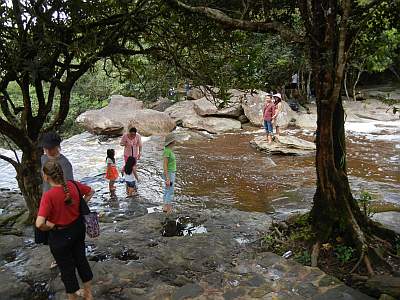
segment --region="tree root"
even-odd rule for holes
[[[363,251],[360,256],[357,262],[350,272],[350,274],[354,273],[354,271],[358,268],[364,257],[365,253],[364,251]]]
[[[368,255],[364,255],[364,262],[366,266],[368,273],[370,276],[374,275],[374,272],[371,265]]]
[[[320,241],[317,241],[313,246],[312,250],[311,259],[311,267],[317,267],[318,263],[318,259],[320,250]]]

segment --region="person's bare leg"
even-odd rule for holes
[[[110,193],[113,193],[115,191],[114,182],[110,180],[109,183],[109,189]]]
[[[279,126],[276,126],[276,136],[279,136],[280,134],[280,130]]]
[[[129,187],[128,186],[127,193],[128,197],[131,197],[132,195],[132,191],[133,189]]]
[[[67,296],[68,300],[77,300],[78,298],[78,296],[74,293],[67,293]]]
[[[84,283],[83,282],[84,290],[84,299],[87,300],[93,300],[93,297],[91,287],[91,281],[89,281]]]

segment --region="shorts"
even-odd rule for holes
[[[135,181],[126,181],[126,185],[128,188],[132,188],[137,189],[137,186]]]
[[[273,128],[272,121],[264,120],[264,127],[267,133],[271,133],[272,135],[273,131]]]
[[[173,201],[174,195],[174,190],[176,173],[174,172],[168,172],[169,177],[170,179],[170,183],[171,183],[169,187],[166,186],[164,181],[163,194],[163,199],[164,203],[170,203]],[[163,177],[165,181],[165,177],[163,175]]]

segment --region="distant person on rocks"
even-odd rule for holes
[[[275,106],[272,100],[272,95],[268,93],[265,97],[265,104],[263,109],[263,113],[264,127],[267,134],[268,143],[272,143],[273,127],[272,122],[272,118],[275,113]]]
[[[275,113],[272,117],[272,121],[273,119],[275,124],[276,130],[276,135],[279,136],[281,132],[281,127],[285,124],[285,120],[286,112],[283,111],[282,106],[282,97],[280,93],[278,93],[273,95],[274,99],[275,107]]]
[[[129,132],[123,135],[120,142],[120,145],[125,147],[124,150],[124,161],[126,162],[128,158],[128,157],[133,156],[137,161],[141,158],[142,150],[142,145],[141,136],[138,132],[137,134],[137,128],[133,127],[129,129]]]
[[[165,137],[163,156],[163,180],[164,178],[163,199],[164,204],[163,211],[166,213],[170,213],[172,210],[172,202],[174,197],[174,193],[176,172],[176,159],[175,155],[173,151],[173,147],[175,143],[175,136],[172,134],[170,134]]]
[[[61,165],[54,160],[49,160],[44,164],[43,171],[43,179],[52,187],[42,195],[38,215],[36,221],[36,227],[43,231],[49,232],[49,242],[50,250],[58,265],[66,291],[69,300],[78,299],[77,291],[83,292],[84,299],[92,300],[91,283],[93,275],[85,253],[85,225],[82,216],[80,216],[80,199],[79,192],[83,195],[84,201],[89,201],[95,192],[90,187],[77,182],[69,181],[65,181]],[[84,289],[79,291],[79,285],[76,275],[76,268],[83,283]]]
[[[111,195],[114,195],[115,193],[116,188],[114,184],[115,184],[115,182],[118,177],[118,171],[116,167],[115,160],[115,150],[113,149],[108,149],[107,151],[106,164],[106,173],[105,178],[109,180],[109,190]]]
[[[44,153],[41,157],[41,165],[42,171],[44,166],[48,161],[52,161],[56,162],[61,166],[63,173],[65,181],[73,180],[73,171],[72,166],[68,159],[63,155],[61,153],[61,148],[60,146],[61,142],[61,138],[57,133],[53,132],[48,132],[43,135],[41,142],[43,149]],[[48,244],[48,232],[44,232],[39,230],[35,227],[35,242],[39,244],[39,243]],[[49,183],[43,180],[42,187],[42,192],[44,193],[48,191],[51,187]],[[54,268],[57,266],[56,262],[52,262],[50,268]]]
[[[126,191],[128,198],[137,194],[137,186],[136,181],[139,181],[138,176],[136,170],[136,158],[132,156],[129,156],[126,162],[122,172],[125,180],[126,186]]]

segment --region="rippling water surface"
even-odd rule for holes
[[[305,209],[310,206],[315,188],[314,156],[295,157],[289,156],[269,156],[256,151],[249,145],[249,141],[255,136],[263,134],[262,130],[249,128],[237,133],[218,135],[213,138],[196,141],[191,140],[178,144],[175,149],[178,167],[176,193],[178,202],[186,207],[234,207],[241,210],[267,212],[286,212]],[[362,189],[370,191],[378,202],[394,204],[400,208],[400,170],[400,121],[390,122],[371,122],[365,123],[346,123],[347,137],[347,158],[349,178],[355,195]],[[135,211],[135,199],[127,199],[125,196],[124,183],[118,183],[117,199],[110,199],[107,184],[103,177],[105,169],[105,153],[108,148],[116,149],[117,163],[121,169],[123,150],[117,137],[102,142],[96,137],[86,132],[62,142],[62,151],[70,160],[73,165],[75,177],[97,189],[93,202],[99,209],[115,217],[128,211]],[[140,180],[138,197],[150,206],[160,205],[162,201],[161,186],[161,166],[162,143],[159,137],[144,138],[144,154],[138,166]],[[0,165],[3,175],[0,181],[0,188],[16,189],[15,173],[11,167],[1,160]],[[313,132],[296,130],[286,132],[309,140],[313,139]],[[10,151],[0,150],[1,154],[13,155]]]

